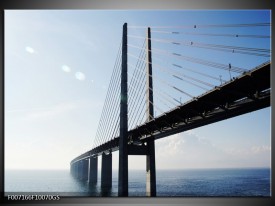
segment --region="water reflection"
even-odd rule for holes
[[[101,196],[106,197],[112,196],[112,186],[101,186]]]
[[[91,197],[100,196],[105,197],[116,196],[115,188],[111,186],[103,186],[100,181],[96,183],[90,183],[86,180],[80,180],[72,176],[72,177],[81,190],[81,195],[80,193],[77,195],[83,196],[87,196]]]

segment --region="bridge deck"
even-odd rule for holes
[[[167,136],[192,129],[205,125],[233,117],[270,106],[270,62],[261,65],[241,75],[235,79],[211,90],[195,98],[160,116],[139,126],[128,132],[129,136],[129,144],[136,142],[146,141],[150,138],[158,139]],[[119,142],[119,138],[117,137],[112,140],[105,143],[77,157],[71,161],[71,163],[94,155],[99,155],[103,152],[110,151],[114,151],[118,149]]]

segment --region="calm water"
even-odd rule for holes
[[[157,196],[190,196],[192,197],[201,196],[270,196],[270,169],[195,169],[189,170],[157,170]],[[78,181],[71,176],[69,171],[65,170],[50,170],[46,171],[32,170],[27,171],[11,170],[7,170],[5,173],[5,188],[6,194],[13,192],[28,192],[32,193],[39,192],[44,193],[48,192],[58,194],[62,196],[87,196],[117,196],[118,186],[118,175],[117,171],[113,171],[113,184],[111,189],[105,189],[102,191],[100,183],[100,171],[97,185],[90,185],[86,183]],[[137,170],[129,171],[129,196],[145,196],[146,180],[145,171]]]

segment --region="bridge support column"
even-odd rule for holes
[[[150,139],[147,143],[148,154],[146,156],[146,195],[149,196],[156,196],[156,178],[155,157],[155,145],[153,137],[151,141]],[[154,118],[153,97],[153,89],[152,68],[152,64],[151,43],[151,32],[150,28],[148,28],[147,33],[147,53],[146,57],[147,57],[146,63],[147,67],[147,95],[146,93],[147,99],[147,120],[151,120]]]
[[[80,177],[80,161],[78,161],[74,164],[76,164],[76,178],[79,179]]]
[[[74,176],[72,177],[76,177],[76,163],[72,163],[74,164],[71,164],[71,174]]]
[[[82,180],[83,178],[83,174],[84,164],[84,160],[80,160],[79,163],[79,180]]]
[[[72,172],[71,173],[74,178],[75,176],[75,163],[71,164],[71,170]]]
[[[73,166],[73,176],[76,177],[76,163],[73,163],[72,168]]]
[[[94,184],[97,183],[98,171],[98,157],[92,158],[94,157],[90,157],[89,160],[89,182],[90,184]]]
[[[78,162],[74,163],[74,170],[75,178],[78,178]]]
[[[102,155],[102,161],[101,178],[101,187],[106,188],[108,188],[112,186],[112,153],[109,153],[107,156],[104,152]]]
[[[156,175],[155,158],[155,145],[154,140],[152,141],[147,142],[148,153],[150,154],[146,155],[146,196],[156,196]]]
[[[128,108],[127,81],[127,24],[126,22],[123,26],[122,48],[122,54],[121,85],[121,89],[120,110],[120,128],[119,149],[119,169],[118,190],[118,196],[128,196],[128,141]]]
[[[85,160],[82,160],[82,179],[83,181],[87,181],[88,179],[88,169],[89,163],[87,159],[83,159]]]

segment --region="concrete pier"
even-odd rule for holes
[[[73,164],[70,164],[70,174],[74,175],[73,172],[74,174],[73,168]]]
[[[89,169],[88,171],[89,167],[88,169],[89,163],[88,159],[84,159],[83,161],[82,159],[82,175],[81,180],[86,182],[87,180],[88,182],[88,173]]]
[[[75,176],[78,180],[80,176],[80,161],[79,161],[75,163],[76,165],[76,176]]]
[[[112,186],[112,153],[109,153],[107,156],[104,152],[102,155],[102,162],[101,179],[101,187],[107,188]]]
[[[79,180],[82,180],[83,178],[84,162],[84,160],[80,160],[82,161],[79,161]]]
[[[98,157],[90,157],[89,160],[89,180],[88,180],[90,184],[94,184],[97,183],[98,171]]]
[[[153,141],[147,142],[148,152],[150,154],[146,155],[146,196],[156,196],[156,175],[155,158],[155,148],[154,139]]]
[[[75,178],[76,176],[76,164],[74,162],[71,166],[72,174]]]

